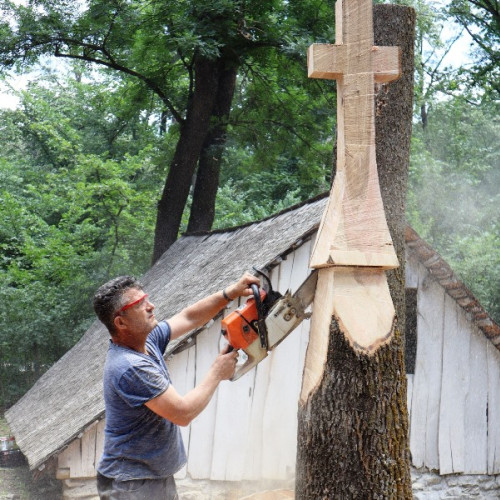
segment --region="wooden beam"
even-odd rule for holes
[[[308,49],[307,57],[308,65],[308,78],[339,80],[345,72],[347,52],[346,46],[342,45],[326,44],[312,44]],[[382,47],[372,46],[372,69],[375,83],[386,83],[398,79],[401,75],[401,61],[400,63],[401,52],[399,47]]]
[[[370,1],[337,1],[336,6],[336,44],[313,44],[308,51],[308,73],[310,77],[337,80],[337,169],[328,204],[324,213],[311,259],[311,267],[318,268],[333,266],[356,266],[390,269],[398,267],[398,261],[387,225],[380,189],[376,164],[375,143],[374,89],[375,83],[391,81],[399,77],[401,72],[400,49],[396,47],[378,47],[373,45],[373,25]]]

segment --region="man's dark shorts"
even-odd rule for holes
[[[177,490],[173,476],[162,479],[145,479],[125,481],[117,481],[97,473],[97,489],[101,500],[178,500]]]

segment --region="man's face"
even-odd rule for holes
[[[124,301],[124,305],[115,315],[120,316],[123,323],[132,335],[137,336],[146,337],[149,333],[157,324],[154,312],[155,307],[148,299],[148,297],[143,290],[134,288],[126,291],[123,295]]]

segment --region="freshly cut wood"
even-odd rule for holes
[[[300,400],[301,404],[305,403],[309,395],[321,382],[325,366],[329,342],[329,326],[334,319],[338,324],[339,328],[355,351],[360,353],[371,354],[381,346],[389,341],[394,331],[395,313],[384,270],[365,268],[339,268],[331,267],[319,270],[311,323],[310,338],[304,369],[303,382]]]
[[[404,368],[404,338],[400,329],[395,327],[395,311],[384,270],[398,267],[398,259],[386,221],[377,171],[375,141],[375,102],[377,102],[377,118],[386,113],[375,88],[376,74],[380,69],[380,81],[389,81],[400,74],[400,65],[394,38],[380,44],[381,48],[374,48],[372,0],[338,0],[336,4],[336,45],[330,47],[333,56],[329,59],[325,46],[310,50],[309,73],[313,76],[337,78],[337,156],[336,173],[327,207],[323,215],[310,266],[319,268],[317,286],[299,410],[296,481],[296,498],[412,498]],[[405,23],[388,21],[393,33],[404,33],[412,55],[415,15],[405,15]],[[391,120],[391,126],[406,127],[412,117],[395,113],[394,117],[404,116],[405,121]],[[408,149],[396,142],[405,152],[403,165],[407,165]],[[390,213],[394,213],[394,198],[389,197]],[[411,92],[402,97],[411,99]]]
[[[286,490],[280,489],[282,490],[271,490],[260,492],[241,498],[240,500],[280,500],[291,499],[295,498],[293,490]]]
[[[366,1],[350,2],[337,1],[336,6],[336,44],[312,45],[308,51],[308,72],[310,77],[336,79],[338,83],[337,90],[337,170],[329,201],[324,213],[311,260],[311,267],[319,268],[330,266],[364,266],[391,269],[399,266],[387,224],[380,189],[377,171],[375,148],[374,82],[387,82],[400,77],[400,51],[398,47],[375,47],[373,43],[373,25],[370,5]]]

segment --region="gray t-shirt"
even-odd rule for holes
[[[149,356],[110,342],[103,379],[106,414],[104,449],[97,471],[107,477],[121,480],[161,478],[173,475],[186,463],[186,454],[178,426],[159,416],[143,404],[158,396],[166,390],[171,382],[168,370],[163,358],[163,354],[170,339],[170,326],[163,320],[149,334],[146,345]]]

